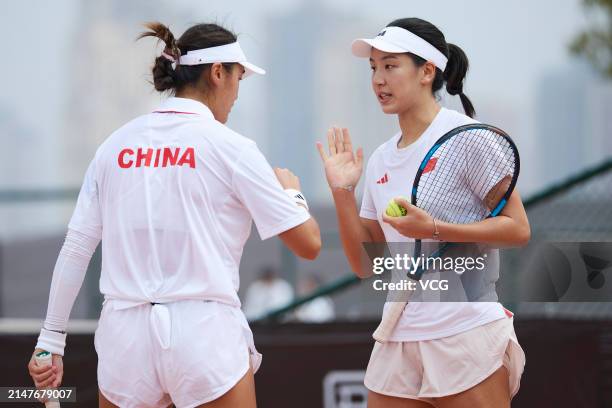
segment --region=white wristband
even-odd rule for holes
[[[53,354],[64,355],[64,350],[66,342],[66,333],[62,333],[49,330],[42,328],[37,342],[36,347],[37,348],[47,351]]]
[[[294,200],[298,205],[302,205],[308,210],[309,208],[306,200],[303,194],[303,193],[298,190],[289,188],[284,190],[290,197],[294,199]]]

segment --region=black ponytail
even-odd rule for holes
[[[446,85],[447,92],[451,95],[459,95],[466,115],[473,117],[475,113],[474,108],[470,100],[463,92],[463,82],[469,67],[468,58],[461,48],[453,44],[448,43],[448,60],[446,68],[443,74]]]
[[[459,95],[462,105],[467,116],[474,117],[475,110],[470,100],[463,92],[463,82],[466,76],[469,65],[468,59],[464,52],[456,45],[447,43],[443,33],[434,25],[424,20],[417,18],[404,18],[393,21],[387,25],[405,29],[422,38],[437,49],[449,59],[444,72],[437,68],[432,87],[432,93],[436,94],[446,82],[446,90],[451,95]],[[426,63],[426,60],[412,53],[407,53],[418,67]]]

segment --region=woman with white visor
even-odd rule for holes
[[[272,169],[253,141],[224,126],[237,95],[240,80],[251,73],[265,74],[263,70],[248,62],[234,34],[217,24],[199,24],[190,28],[178,39],[161,23],[150,23],[141,37],[158,37],[167,46],[152,67],[155,90],[173,95],[151,113],[138,117],[117,130],[99,147],[89,167],[54,270],[47,315],[34,352],[44,350],[53,354],[53,367],[40,367],[31,359],[29,369],[37,388],[60,386],[67,321],[93,251],[102,240],[102,267],[100,287],[105,299],[95,336],[100,407],[191,407],[256,407],[253,375],[261,361],[237,296],[240,258],[254,221],[262,240],[276,235],[298,256],[314,260],[321,248],[319,226],[310,215],[297,177],[285,169]]]
[[[512,314],[497,302],[494,285],[498,275],[498,252],[490,246],[517,246],[526,244],[530,235],[529,224],[518,192],[514,190],[500,216],[476,223],[460,225],[436,222],[424,211],[403,200],[395,200],[408,210],[408,215],[391,220],[383,214],[390,199],[408,195],[418,167],[427,152],[441,136],[456,127],[473,122],[474,108],[463,91],[463,83],[468,67],[467,57],[458,46],[447,43],[441,31],[429,22],[416,18],[406,18],[393,21],[374,38],[356,40],[352,46],[353,55],[370,59],[372,87],[384,113],[397,115],[401,131],[377,148],[368,161],[362,205],[358,211],[354,190],[362,174],[363,153],[360,148],[354,153],[348,130],[333,128],[328,133],[329,153],[318,145],[339,218],[341,240],[347,257],[355,274],[361,277],[372,276],[372,270],[362,264],[363,242],[410,242],[416,239],[437,239],[452,242],[477,242],[488,248],[487,279],[491,277],[486,302],[410,302],[403,312],[389,340],[374,346],[365,376],[365,385],[369,389],[368,406],[372,408],[408,408],[447,407],[494,408],[509,407],[511,398],[518,390],[525,359],[514,332]],[[466,115],[440,106],[435,94],[445,85],[450,95],[459,95]]]

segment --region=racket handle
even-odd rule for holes
[[[48,352],[40,352],[35,355],[35,361],[37,365],[42,367],[47,366],[52,366],[52,354]],[[60,408],[60,403],[57,401],[48,401],[44,404],[46,408]]]
[[[388,342],[407,304],[407,302],[403,301],[395,301],[387,308],[379,325],[373,334],[373,338],[377,341],[383,343]]]

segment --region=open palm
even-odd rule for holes
[[[359,181],[363,168],[363,150],[360,148],[354,153],[348,129],[330,128],[327,133],[329,154],[326,154],[321,143],[317,142],[317,147],[324,165],[326,176],[328,183],[331,188],[354,188]]]

